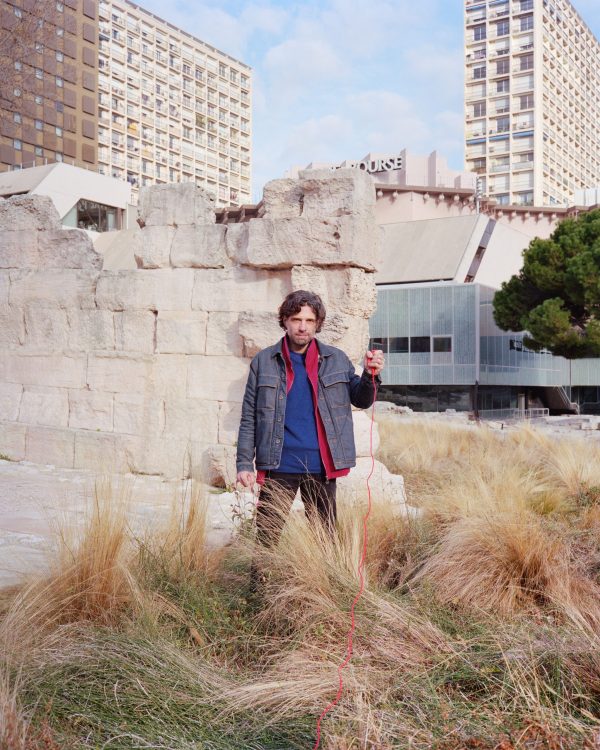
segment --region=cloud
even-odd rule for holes
[[[280,99],[285,100],[296,94],[302,89],[309,91],[313,85],[322,86],[325,81],[338,78],[344,74],[344,67],[341,60],[330,45],[326,41],[315,39],[289,39],[269,50],[264,59],[264,68],[270,79],[271,84]]]

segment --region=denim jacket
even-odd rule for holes
[[[287,393],[286,370],[281,341],[259,352],[252,360],[242,406],[242,413],[237,446],[237,471],[254,471],[254,461],[258,470],[275,470],[280,464],[284,435],[284,427]],[[367,371],[358,377],[347,355],[340,349],[317,342],[319,352],[318,379],[318,409],[324,425],[328,443],[336,470],[350,468],[356,464],[356,455],[351,407],[368,408],[374,401],[374,391],[371,377]]]

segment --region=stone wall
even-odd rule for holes
[[[277,180],[265,186],[264,217],[237,224],[216,224],[212,198],[192,184],[154,186],[141,192],[139,210],[140,229],[130,234],[137,270],[107,271],[84,231],[62,228],[50,198],[21,196],[0,202],[0,454],[13,459],[67,467],[181,477],[197,469],[214,482],[232,460],[249,358],[283,334],[276,321],[277,306],[291,289],[308,288],[322,295],[329,313],[322,340],[342,347],[358,365],[368,342],[368,319],[377,302],[372,272],[377,265],[379,233],[374,220],[374,191],[370,178],[357,169],[301,173],[299,180]]]

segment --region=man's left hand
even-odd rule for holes
[[[376,376],[380,374],[384,366],[384,358],[382,350],[370,350],[365,353],[364,367],[369,373],[373,373]]]

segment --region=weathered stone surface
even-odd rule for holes
[[[353,168],[344,168],[333,171],[327,169],[317,170],[305,170],[300,172],[300,186],[304,196],[303,209],[303,216],[309,219],[355,214],[353,215],[373,213],[376,199],[373,179],[364,171]]]
[[[248,366],[246,362],[232,356],[219,356],[211,357],[190,355],[188,359],[187,386],[188,397],[207,399],[205,400],[240,402],[243,398],[243,393],[248,373]]]
[[[84,430],[75,433],[74,457],[74,468],[93,470],[99,475],[107,475],[115,472],[124,473],[129,470],[128,462],[120,447],[120,438],[114,434]]]
[[[353,411],[352,415],[353,419],[355,444],[357,457],[370,457],[371,415],[371,409],[367,410]],[[379,447],[380,441],[377,423],[373,423],[373,452],[375,453]]]
[[[206,345],[208,313],[200,311],[186,311],[182,312],[170,311],[160,311],[157,318],[156,341],[156,352],[164,353],[204,354]]]
[[[28,428],[24,425],[5,421],[0,423],[0,455],[4,458],[14,461],[21,461],[25,459],[26,433]]]
[[[85,390],[72,390],[68,391],[69,407],[69,415],[68,426],[73,429],[96,430],[111,432],[113,428],[113,394],[108,394]]]
[[[203,225],[178,226],[171,248],[170,262],[173,267],[202,268],[220,268],[230,264],[227,256],[225,240],[226,225],[205,224]]]
[[[107,310],[92,309],[88,310],[67,310],[69,328],[68,341],[70,350],[88,352],[94,350],[111,350],[115,348],[115,326],[113,313]]]
[[[242,341],[239,329],[239,313],[215,312],[208,313],[207,337],[205,353],[209,356],[227,355],[242,356],[243,352]]]
[[[215,444],[218,440],[218,402],[194,398],[185,399],[171,399],[165,402],[165,425],[164,432],[177,437],[208,444]]]
[[[164,431],[165,423],[165,404],[163,399],[148,398],[144,393],[115,393],[114,398],[114,419],[113,424],[115,433],[130,435],[159,435]]]
[[[302,214],[303,206],[303,193],[302,188],[298,180],[292,179],[277,179],[269,182],[264,186],[263,193],[264,216],[271,219],[281,219],[298,217]]]
[[[68,353],[53,355],[31,354],[9,352],[0,357],[0,380],[10,383],[15,383],[27,386],[42,386],[72,388],[81,388],[85,386],[86,379],[87,359],[85,355]]]
[[[305,265],[294,267],[291,272],[292,288],[297,289],[305,289],[318,293],[327,308],[342,313],[367,319],[371,317],[376,308],[377,298],[377,292],[373,274],[365,272],[361,269],[353,268],[337,269],[323,269]]]
[[[193,183],[172,183],[167,185],[155,185],[144,188],[140,191],[138,210],[139,217],[146,226],[167,225],[206,224],[215,223],[215,201],[214,197]]]
[[[38,239],[41,233],[34,229],[25,229],[14,231],[5,231],[1,229],[2,237],[0,241],[0,268],[8,269],[37,268],[39,264],[39,259]]]
[[[98,235],[94,241],[94,247],[103,257],[103,269],[107,271],[128,270],[134,270],[138,267],[135,258],[141,243],[142,232],[137,226],[135,229],[126,229],[118,231],[105,232]]]
[[[17,421],[18,417],[23,388],[20,384],[8,383],[0,383],[0,421]]]
[[[174,226],[169,226],[160,225],[156,226],[147,226],[137,233],[137,241],[135,242],[134,255],[137,267],[143,269],[149,269],[168,268],[172,265],[170,260],[172,244],[177,231]]]
[[[55,389],[38,386],[25,388],[22,396],[18,421],[32,425],[44,425],[54,427],[64,427],[68,426],[69,410],[68,395],[66,389]]]
[[[10,278],[9,271],[5,270],[0,270],[0,305],[8,305],[9,301],[9,294]]]
[[[102,256],[95,250],[91,238],[85,231],[73,228],[46,231],[39,234],[39,268],[46,269],[78,269],[101,270],[103,262]]]
[[[185,269],[159,269],[147,270],[105,272],[99,277],[96,293],[97,307],[117,311],[141,309],[150,310],[190,310],[193,286],[196,272]]]
[[[33,229],[42,231],[44,230],[61,229],[60,217],[50,197],[38,195],[19,195],[0,202],[0,231],[16,231]]]
[[[190,477],[194,466],[199,466],[207,446],[186,440],[179,440],[173,437],[149,436],[138,436],[122,437],[119,441],[119,449],[122,450],[130,471],[136,473],[154,475],[162,475],[168,478],[182,479]]]
[[[222,488],[230,488],[235,487],[237,473],[236,470],[236,451],[235,447],[226,445],[212,445],[207,450],[205,454],[202,474],[205,482],[212,486]]]
[[[28,351],[38,350],[50,353],[58,352],[69,348],[69,329],[67,311],[63,309],[41,308],[36,305],[28,305],[23,309],[24,326],[25,330],[24,343]]]
[[[196,310],[231,312],[240,312],[248,310],[272,311],[291,290],[289,272],[272,273],[262,270],[246,268],[231,268],[222,270],[210,269],[203,271],[194,271],[195,279],[192,300],[192,308]]]
[[[259,268],[280,269],[290,268],[295,265],[310,264],[321,267],[334,266],[352,266],[374,272],[378,262],[378,244],[374,239],[378,234],[373,214],[359,215],[344,215],[316,220],[303,216],[293,219],[273,220],[265,218],[248,221],[248,234],[247,243],[241,243],[229,252],[235,252],[232,258],[234,262]]]
[[[387,468],[379,461],[375,461],[374,471],[369,483],[374,500],[389,502],[398,505],[398,512],[407,513],[406,497],[404,487],[403,476],[391,474]],[[351,470],[349,475],[338,479],[338,486],[342,500],[352,502],[366,502],[367,494],[366,482],[372,467],[372,462],[370,457],[357,458],[357,465]]]
[[[131,352],[153,353],[155,349],[156,337],[156,323],[157,317],[152,311],[133,311],[114,312],[115,349]]]
[[[234,446],[237,442],[239,426],[241,417],[241,403],[220,402],[219,406],[218,427],[218,442],[221,444]]]
[[[145,355],[134,355],[122,353],[98,353],[89,354],[87,374],[87,384],[91,390],[118,393],[125,393],[134,392],[145,393],[147,386],[147,382],[151,369],[152,359]]]
[[[283,329],[279,326],[277,313],[259,312],[248,312],[240,314],[239,321],[239,331],[243,344],[243,356],[250,358],[257,354],[260,350],[277,342],[283,335]]]
[[[147,398],[163,397],[167,399],[185,398],[187,394],[187,368],[188,356],[183,354],[163,354],[153,358],[149,379],[146,383],[145,393]]]
[[[98,273],[93,271],[68,269],[62,270],[51,269],[42,271],[10,271],[10,278],[9,302],[16,306],[23,306],[34,303],[40,307],[49,308],[78,308],[87,309],[95,307],[95,292]]]
[[[14,349],[19,347],[25,342],[25,328],[24,324],[23,311],[19,308],[7,305],[0,305],[0,349]]]
[[[368,321],[335,313],[327,317],[322,331],[319,335],[320,340],[327,344],[335,346],[343,350],[347,355],[352,363],[361,367],[368,347],[369,337]]]
[[[34,463],[49,464],[73,469],[75,432],[67,429],[63,429],[39,426],[27,426],[25,459]]]

